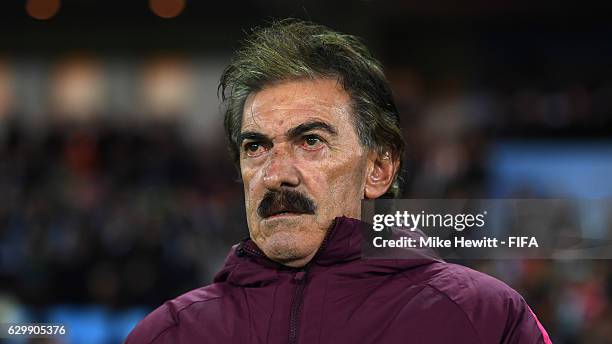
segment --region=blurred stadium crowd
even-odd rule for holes
[[[210,282],[232,244],[247,236],[241,185],[227,154],[216,96],[216,80],[227,56],[220,52],[204,57],[201,52],[175,55],[160,52],[142,60],[118,55],[77,57],[67,54],[48,59],[8,53],[0,54],[0,321],[75,321],[85,327],[110,324],[112,319],[120,319],[116,334],[74,331],[93,343],[117,343],[142,316],[168,299]],[[470,48],[450,50],[452,58],[442,58],[448,51],[422,42],[406,48],[400,34],[392,34],[402,23],[387,12],[393,21],[370,40],[385,63],[401,114],[407,146],[404,198],[571,197],[612,197],[612,156],[597,156],[592,163],[604,169],[594,174],[581,173],[582,169],[563,170],[575,163],[564,148],[547,151],[560,162],[549,171],[534,171],[503,187],[495,157],[496,147],[505,142],[520,142],[526,154],[541,144],[573,146],[587,141],[610,150],[612,126],[612,47],[601,48],[611,31],[587,31],[588,44],[569,34],[541,31],[539,39],[524,41],[526,33],[498,32],[474,42],[461,41]],[[612,343],[612,263],[608,260],[503,260],[462,262],[506,281],[526,298],[556,343]],[[592,185],[592,193],[577,193],[563,184],[544,185],[532,177],[538,173],[548,180],[564,173],[581,186]],[[584,56],[567,57],[577,45],[587,48]],[[469,59],[486,51],[483,65]],[[496,40],[511,37],[510,44],[502,49]],[[530,59],[534,46],[538,46],[539,60]],[[565,37],[574,44],[562,49]],[[514,48],[512,62],[506,54]],[[552,37],[547,48],[539,46]],[[476,28],[468,34],[478,36]],[[434,39],[443,34],[429,34]]]

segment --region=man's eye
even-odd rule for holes
[[[249,142],[251,143],[246,143],[244,146],[244,150],[248,156],[255,156],[260,154],[264,149],[263,145],[259,143],[255,142]]]
[[[322,139],[316,136],[312,135],[309,135],[304,137],[303,143],[303,147],[306,149],[313,150],[319,149],[322,145],[323,143]]]
[[[245,149],[248,151],[253,152],[258,150],[260,146],[258,143],[249,143],[245,145]]]

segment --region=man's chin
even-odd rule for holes
[[[275,233],[266,239],[261,248],[268,257],[273,260],[284,264],[288,262],[298,261],[307,257],[318,248],[318,247],[315,241],[305,233],[292,232],[283,230]]]
[[[270,259],[281,262],[304,258],[309,255],[318,248],[321,240],[320,235],[314,225],[312,215],[300,214],[302,215],[288,215],[272,217],[264,219],[260,222],[260,229],[264,235],[263,242],[257,243],[264,252]]]

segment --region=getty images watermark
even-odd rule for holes
[[[425,255],[443,258],[466,259],[504,259],[527,258],[578,259],[612,259],[612,200],[527,199],[401,199],[364,201],[362,205],[362,219],[366,223],[362,228],[364,236],[363,258],[413,258]]]

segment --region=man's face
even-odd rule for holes
[[[240,139],[240,167],[244,186],[247,220],[251,237],[268,257],[289,266],[301,266],[308,262],[316,252],[336,216],[359,218],[364,190],[368,153],[360,144],[354,127],[349,95],[335,79],[303,79],[274,84],[248,97],[244,108]]]

